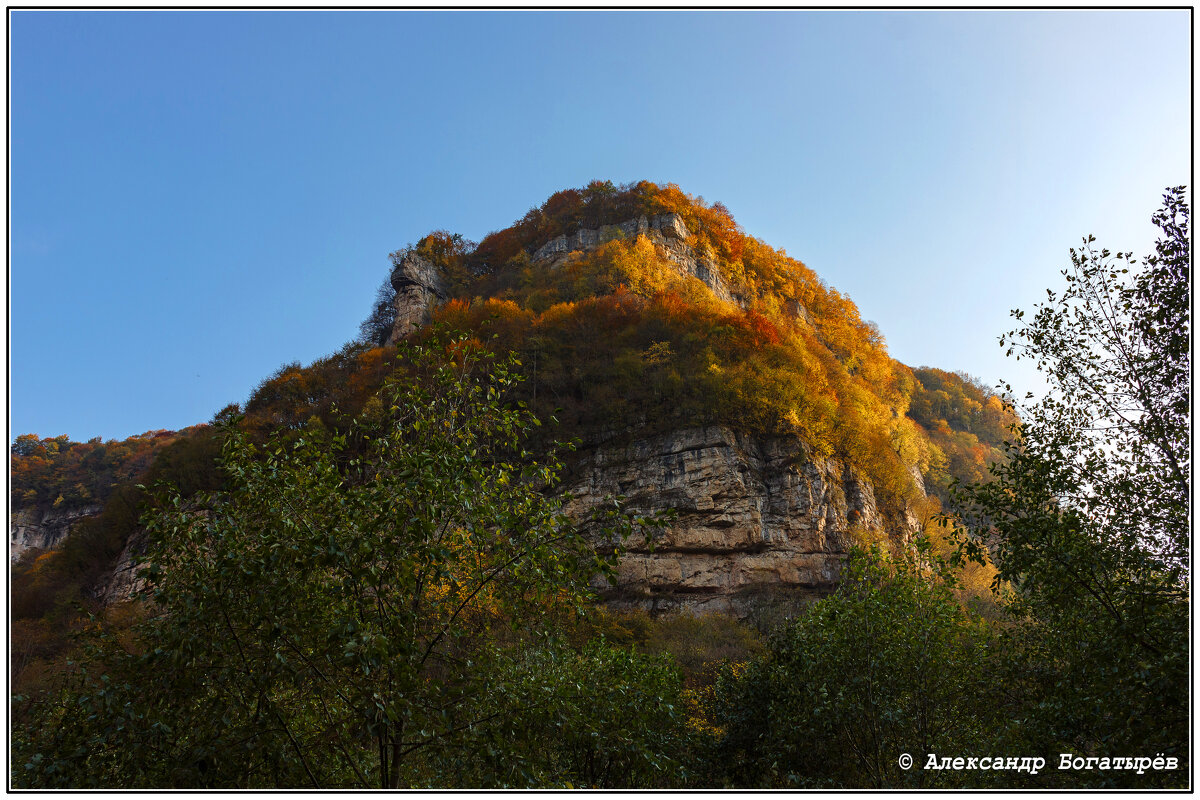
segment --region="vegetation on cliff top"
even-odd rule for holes
[[[87,442],[73,442],[65,435],[40,439],[32,433],[18,436],[10,449],[11,502],[13,509],[34,508],[69,508],[103,503],[117,485],[136,482],[146,471],[161,448],[195,432],[196,426],[178,432],[165,430],[151,431],[122,440],[103,441],[98,437]]]

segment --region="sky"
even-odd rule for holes
[[[416,11],[9,11],[9,433],[108,439],[205,422],[229,402],[241,402],[283,362],[312,362],[354,338],[389,267],[387,254],[441,228],[474,240],[509,225],[554,192],[595,180],[668,182],[729,208],[744,230],[804,262],[877,324],[900,362],[968,372],[990,385],[1006,379],[1019,394],[1039,387],[1035,372],[1006,358],[997,338],[1013,326],[1009,309],[1032,307],[1061,284],[1070,249],[1089,233],[1109,249],[1151,253],[1156,232],[1149,220],[1166,187],[1192,181],[1189,11]]]

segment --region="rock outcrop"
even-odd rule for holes
[[[908,540],[917,530],[918,520],[903,512],[887,514],[879,509],[871,484],[837,460],[814,457],[802,441],[795,436],[755,436],[723,426],[706,426],[638,437],[594,443],[582,449],[567,478],[567,513],[581,520],[608,495],[622,495],[629,508],[643,515],[672,510],[675,516],[649,548],[643,540],[631,540],[620,562],[616,587],[603,583],[596,586],[612,608],[640,608],[655,613],[685,610],[691,613],[722,612],[745,618],[758,606],[785,596],[803,601],[826,595],[835,588],[842,563],[857,532],[874,539]],[[141,533],[132,536],[111,572],[95,588],[95,596],[107,604],[129,600],[143,585],[133,558],[144,548]]]
[[[394,266],[390,279],[393,287],[396,291],[395,300],[396,316],[391,333],[387,340],[388,345],[393,344],[414,329],[428,323],[435,307],[447,299],[448,293],[443,279],[437,267],[426,259],[414,253],[408,253]]]
[[[917,520],[903,516],[887,520],[877,507],[872,486],[836,460],[813,457],[799,438],[751,436],[719,425],[649,436],[618,445],[600,445],[585,452],[567,487],[573,498],[566,511],[580,516],[606,495],[624,495],[631,508],[643,514],[672,509],[678,514],[651,549],[634,540],[620,563],[616,588],[607,590],[609,603],[617,607],[637,607],[657,612],[684,609],[695,612],[722,611],[744,617],[763,596],[783,589],[799,597],[818,597],[832,591],[856,529],[875,537],[883,535],[904,540],[914,532]]]
[[[145,550],[145,541],[144,532],[140,529],[131,535],[116,562],[111,572],[107,573],[94,588],[93,593],[95,597],[107,605],[131,600],[136,592],[141,590],[145,584],[145,578],[140,575],[141,566],[134,562],[135,556],[139,555]]]
[[[10,562],[18,560],[22,554],[31,549],[51,549],[57,547],[69,532],[71,526],[78,520],[98,514],[103,509],[98,504],[64,509],[46,509],[30,508],[13,511],[10,515]]]
[[[670,213],[650,217],[644,216],[596,229],[579,229],[570,234],[559,235],[535,250],[531,257],[534,262],[541,262],[553,270],[572,252],[592,250],[616,238],[633,239],[645,235],[656,245],[667,259],[676,265],[682,274],[697,278],[720,299],[745,308],[748,304],[746,298],[728,285],[711,256],[698,252],[688,241],[691,235],[679,214]],[[390,280],[396,292],[394,303],[396,314],[392,330],[386,342],[390,346],[416,328],[429,323],[434,309],[449,297],[445,282],[436,265],[416,253],[407,253],[394,266]],[[791,313],[806,319],[803,308],[794,303]]]
[[[644,216],[596,229],[580,229],[571,234],[557,236],[532,253],[532,261],[550,262],[551,267],[557,266],[570,252],[592,250],[616,238],[634,239],[638,236],[646,236],[662,251],[666,258],[678,266],[681,273],[695,277],[707,286],[719,299],[745,307],[746,299],[728,286],[712,258],[698,252],[687,242],[690,234],[680,215],[671,213],[650,217]]]
[[[13,511],[10,516],[10,561],[15,562],[30,549],[51,550],[60,546],[74,524],[80,520],[99,514],[104,509],[100,504],[66,509],[41,510],[34,508]],[[145,583],[138,573],[139,569],[133,562],[134,556],[144,548],[144,536],[140,529],[132,535],[110,571],[104,574],[88,592],[106,604],[127,601]]]

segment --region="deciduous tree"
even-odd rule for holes
[[[1014,584],[1013,608],[1025,625],[1020,629],[1029,669],[1019,669],[1027,682],[1027,730],[1042,746],[1061,746],[1077,753],[1106,755],[1122,748],[1187,757],[1188,619],[1190,600],[1190,360],[1190,268],[1189,213],[1182,186],[1167,191],[1163,208],[1153,217],[1162,232],[1154,254],[1139,266],[1130,254],[1096,249],[1091,235],[1072,253],[1062,292],[1048,291],[1048,299],[1031,314],[1012,312],[1021,326],[1001,339],[1018,358],[1032,358],[1048,380],[1049,394],[1022,409],[1023,424],[1007,447],[1008,459],[993,466],[994,481],[960,487],[955,497],[962,519],[974,533],[963,545],[971,552],[992,548],[1003,580]]]

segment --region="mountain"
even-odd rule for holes
[[[881,332],[802,263],[744,232],[725,207],[649,181],[622,186],[600,181],[556,193],[518,221],[475,242],[440,230],[391,255],[392,266],[358,341],[306,367],[288,363],[259,385],[243,408],[225,409],[219,416],[243,412],[242,426],[252,433],[320,426],[336,430],[369,405],[388,371],[393,345],[402,338],[427,339],[436,326],[464,331],[497,349],[517,353],[527,372],[521,398],[543,419],[555,418],[545,438],[579,440],[563,485],[580,514],[608,493],[624,495],[635,510],[674,512],[674,519],[653,548],[634,548],[623,558],[617,587],[599,587],[616,607],[729,611],[744,617],[767,601],[821,596],[835,585],[840,565],[854,540],[903,544],[930,522],[952,478],[978,479],[1014,420],[999,399],[965,376],[929,368],[912,369],[890,358]],[[137,549],[136,514],[106,510],[76,526],[66,544],[77,573],[89,575],[86,593],[119,600],[134,584],[127,560]],[[172,441],[144,471],[198,488],[219,486],[211,428],[199,427]],[[34,476],[14,502],[18,514],[46,514],[49,494]],[[55,481],[54,458],[41,451],[43,482]],[[32,476],[25,453],[13,450],[13,469]],[[121,502],[136,505],[136,491],[128,489]]]
[[[532,380],[544,413],[556,405],[569,430],[585,441],[569,488],[579,511],[608,492],[624,494],[639,511],[672,510],[678,517],[652,551],[627,554],[612,602],[659,609],[681,606],[747,613],[766,593],[823,594],[833,587],[841,561],[854,538],[908,540],[937,509],[926,496],[925,478],[944,490],[948,461],[962,477],[977,477],[1011,421],[999,400],[959,376],[925,369],[929,390],[913,371],[889,358],[877,328],[862,321],[852,303],[821,282],[806,266],[743,232],[725,207],[645,182],[625,187],[596,182],[583,189],[558,192],[511,227],[489,235],[476,245],[440,232],[394,255],[390,283],[373,318],[377,339],[389,345],[434,321],[492,336],[536,365]]]

